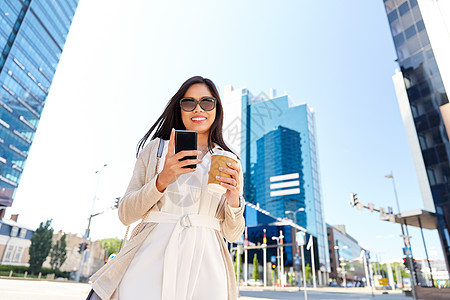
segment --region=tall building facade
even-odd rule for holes
[[[225,90],[223,103],[224,107],[224,138],[232,148],[239,150],[244,178],[244,194],[246,201],[258,205],[276,218],[288,218],[294,221],[317,239],[318,262],[316,266],[319,271],[324,273],[330,271],[329,260],[318,167],[314,112],[307,104],[298,105],[293,103],[287,94],[278,97],[272,89],[268,95],[261,93],[255,96],[246,88],[234,90],[230,85]]]
[[[1,0],[0,5],[0,166],[0,207],[11,207],[20,179],[49,91],[79,0]]]
[[[449,233],[450,219],[450,146],[449,140],[450,132],[450,106],[447,92],[450,88],[450,30],[449,26],[450,18],[450,5],[448,1],[426,0],[384,0],[384,4],[398,58],[399,69],[393,77],[394,84],[401,113],[406,130],[421,191],[425,209],[436,213],[439,233],[447,266],[450,260],[450,237]]]
[[[295,211],[300,208],[305,208],[305,189],[301,188],[305,183],[304,179],[301,146],[301,133],[283,126],[278,126],[277,128],[267,133],[256,141],[257,162],[251,165],[253,174],[258,174],[252,180],[254,184],[252,193],[255,197],[248,200],[259,203],[262,208],[265,209],[275,216],[281,218],[286,216],[286,211]],[[306,211],[299,211],[296,215],[296,220],[299,225],[306,228],[307,222],[307,215]],[[290,218],[295,218],[291,214]]]
[[[345,281],[353,286],[363,286],[370,285],[365,275],[365,267],[361,258],[361,250],[365,252],[354,238],[347,233],[344,225],[334,226],[327,224],[327,230],[330,260],[331,268],[330,277],[339,285],[343,283],[345,277]]]

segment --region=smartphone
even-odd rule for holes
[[[183,150],[197,150],[197,133],[196,131],[184,130],[175,130],[175,153],[177,153]],[[186,156],[182,158],[179,160],[181,161],[188,159],[195,159],[198,157],[196,156]],[[185,168],[191,168],[195,169],[196,168],[196,164],[191,164],[193,165],[189,165],[182,167]]]

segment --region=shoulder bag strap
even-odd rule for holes
[[[160,158],[161,158],[164,147],[164,141],[161,137],[160,140],[157,153],[157,160],[155,170],[155,177],[157,173],[158,171],[158,167]],[[150,211],[150,208],[143,216],[141,221],[136,228],[136,229],[133,234],[130,238],[130,240],[137,235],[143,223],[143,222],[148,215]],[[122,249],[127,239],[128,233],[130,228],[130,224],[127,228],[124,239],[123,240],[119,251]]]

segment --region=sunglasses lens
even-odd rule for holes
[[[215,106],[215,100],[212,98],[205,98],[207,99],[203,99],[200,101],[200,105],[203,110],[208,111],[213,110]]]
[[[190,99],[183,99],[181,102],[181,108],[186,111],[191,111],[195,108],[196,104],[196,102],[194,100]]]

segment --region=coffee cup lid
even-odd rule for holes
[[[230,152],[225,150],[218,149],[214,149],[214,153],[213,151],[212,155],[220,155],[225,156],[231,158],[237,162],[238,160],[237,156]]]

